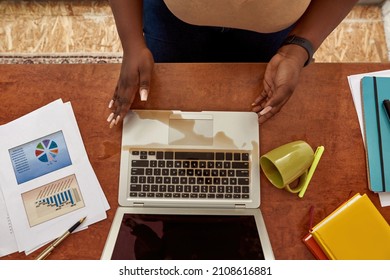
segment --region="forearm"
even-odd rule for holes
[[[351,10],[358,0],[340,0],[336,1],[322,0],[312,0],[308,8],[301,18],[297,22],[291,33],[297,36],[302,37],[308,40],[312,43],[314,50],[317,50],[322,43],[327,37],[339,24]]]
[[[345,17],[357,2],[357,0],[342,0],[338,1],[320,0],[312,0],[306,11],[296,23],[290,34],[295,36],[304,38],[311,42],[314,53],[327,37],[339,24]],[[308,53],[303,47],[293,44],[288,44],[283,46],[279,49],[278,53],[283,56],[289,57],[297,61],[298,64],[304,65],[312,57],[309,57]]]
[[[142,10],[143,4],[143,0],[109,0],[111,8],[115,21],[117,29],[122,45],[124,52],[129,51],[134,48],[145,44],[143,35]]]

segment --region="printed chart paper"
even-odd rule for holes
[[[13,233],[17,244],[18,251],[32,252],[36,248],[57,238],[79,219],[86,216],[87,220],[83,223],[84,227],[106,218],[106,211],[110,208],[90,163],[70,103],[64,103],[59,99],[45,106],[7,124],[0,126],[0,134],[8,137],[0,137],[0,184],[4,197],[5,204],[12,226]],[[0,248],[6,246],[0,239]],[[5,229],[5,223],[0,225]]]

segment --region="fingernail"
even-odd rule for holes
[[[115,121],[115,125],[117,125],[120,119],[120,116],[118,115]]]
[[[115,124],[115,120],[112,120],[109,127],[112,128]]]
[[[113,112],[108,116],[107,121],[107,122],[111,122],[114,116],[114,113]]]
[[[266,107],[261,111],[260,112],[259,114],[262,115],[264,115],[273,109],[272,108],[271,106],[268,106]]]
[[[148,97],[148,93],[147,89],[141,89],[140,92],[140,97],[141,101],[146,101]]]
[[[108,108],[112,108],[113,104],[114,104],[114,100],[111,100],[108,106]]]

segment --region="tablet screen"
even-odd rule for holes
[[[130,214],[126,213],[123,217],[115,243],[111,259],[118,260],[149,259],[166,259],[185,260],[198,259],[202,260],[247,259],[264,259],[264,256],[254,216],[238,216],[188,215]]]

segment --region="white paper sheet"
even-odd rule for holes
[[[348,80],[355,107],[357,114],[362,135],[363,141],[365,143],[363,116],[361,96],[361,79],[366,76],[386,77],[390,77],[390,70],[381,71],[352,75],[348,76]],[[382,207],[390,206],[390,193],[386,192],[378,193]]]
[[[15,237],[13,233],[12,225],[10,220],[1,189],[0,190],[0,237],[1,235],[0,242],[0,257],[13,253],[17,251],[17,245]]]
[[[87,216],[84,227],[106,218],[106,211],[110,208],[87,156],[82,140],[70,103],[64,104],[61,100],[57,100],[18,119],[0,127],[0,134],[8,136],[0,138],[0,182],[9,216],[12,222],[13,230],[19,251],[31,252],[35,248],[56,238],[62,234],[80,218]]]

